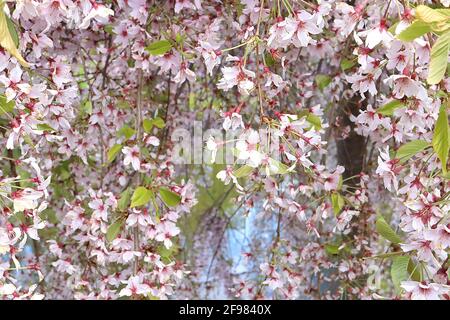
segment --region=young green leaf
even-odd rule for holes
[[[10,28],[8,24],[7,18],[3,9],[4,9],[5,2],[1,2],[0,5],[0,46],[2,47],[18,60],[17,61],[23,66],[28,68],[29,64],[23,58],[18,50],[13,37],[11,34]]]
[[[397,36],[398,39],[404,41],[412,41],[417,38],[427,33],[432,31],[430,24],[426,22],[420,20],[416,20],[409,26],[404,30]]]
[[[383,106],[378,109],[377,108],[377,113],[378,113],[384,116],[392,116],[395,110],[404,106],[404,104],[402,101],[396,100],[392,100]]]
[[[113,29],[114,29],[114,26],[112,25],[105,25],[104,27],[104,31],[109,34],[112,35],[116,34],[115,33]]]
[[[16,28],[14,24],[8,16],[6,16],[6,20],[9,32],[11,36],[16,47],[20,46],[19,45],[19,39],[18,34]]]
[[[114,144],[109,150],[107,154],[107,159],[108,163],[110,163],[114,161],[117,155],[122,149],[123,146],[120,144]]]
[[[315,81],[319,89],[322,91],[330,84],[332,80],[330,76],[322,74],[320,74],[315,77]]]
[[[397,159],[401,159],[402,161],[406,161],[419,152],[431,145],[427,142],[422,140],[415,140],[407,143],[403,145],[397,150],[396,157]]]
[[[151,199],[152,195],[152,191],[142,186],[138,186],[140,187],[137,187],[133,194],[131,199],[131,203],[130,207],[133,208],[138,206],[142,206],[148,203]]]
[[[385,220],[382,216],[379,216],[376,222],[376,229],[378,233],[386,239],[393,243],[397,244],[401,242],[401,239],[390,226]]]
[[[131,197],[131,188],[127,188],[126,190],[122,192],[118,201],[118,209],[121,211],[126,211],[129,206],[130,201]]]
[[[131,138],[136,132],[135,130],[127,125],[125,125],[118,131],[118,135],[120,136],[124,136],[127,140]]]
[[[442,105],[440,109],[439,115],[435,125],[434,133],[432,142],[433,148],[441,162],[442,166],[442,170],[445,174],[447,171],[447,163],[450,144],[449,146],[449,129],[448,118],[445,105]]]
[[[161,129],[165,127],[165,123],[163,119],[159,117],[155,117],[152,121],[153,125],[160,129]]]
[[[163,202],[169,207],[174,207],[178,205],[181,201],[181,199],[180,195],[164,187],[159,189],[159,193]]]
[[[14,100],[7,102],[7,99],[5,95],[1,94],[0,95],[0,115],[7,113],[11,113],[14,110],[15,104]]]
[[[439,37],[433,46],[431,50],[429,71],[427,81],[430,84],[438,84],[444,77],[447,67],[448,56],[449,52],[450,38],[450,31],[448,31]]]
[[[165,127],[165,123],[163,119],[159,117],[157,117],[153,119],[144,119],[143,122],[144,131],[147,133],[150,133],[154,126],[160,129]]]
[[[149,119],[144,119],[143,122],[143,126],[144,130],[146,133],[150,133],[153,127],[153,121]]]
[[[312,113],[308,113],[307,117],[306,115],[306,120],[313,125],[314,129],[316,130],[320,130],[322,127],[322,123],[320,117],[317,116]]]
[[[334,244],[325,244],[325,251],[330,255],[338,255],[339,253],[339,246]]]
[[[267,168],[267,173],[268,175],[279,174],[285,174],[293,170],[289,167],[285,164],[281,162],[271,158],[269,158],[269,165]]]
[[[340,65],[340,66],[342,70],[343,71],[347,70],[353,67],[357,63],[355,59],[351,60],[345,58],[341,60]]]
[[[85,114],[91,115],[93,110],[92,102],[88,100],[84,102],[81,107],[81,111]]]
[[[108,227],[106,235],[106,238],[108,242],[112,242],[118,235],[123,226],[124,222],[124,220],[122,219],[118,219],[120,220],[117,220]]]
[[[449,18],[443,13],[437,10],[431,8],[424,5],[420,5],[415,8],[415,14],[416,18],[422,21],[427,23],[431,23],[444,21]]]
[[[244,165],[239,168],[233,171],[233,175],[237,178],[240,178],[245,177],[251,174],[255,168],[251,167],[247,165]]]
[[[338,215],[341,211],[345,204],[345,199],[340,194],[335,192],[331,194],[332,207],[335,214],[336,215]]]
[[[41,123],[36,125],[36,129],[42,131],[53,132],[55,131],[51,126],[45,123]]]
[[[172,48],[172,44],[169,41],[165,40],[161,40],[156,42],[155,42],[146,47],[146,50],[152,55],[162,55],[166,53]]]
[[[408,266],[410,261],[410,257],[408,256],[398,256],[394,258],[391,267],[391,277],[394,285],[398,293],[401,289],[400,285],[402,281],[405,281],[409,279],[409,277]]]

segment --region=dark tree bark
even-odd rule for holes
[[[343,179],[353,178],[346,181],[347,185],[355,186],[359,184],[359,177],[353,177],[358,175],[363,169],[363,164],[366,146],[365,138],[354,131],[355,125],[350,119],[351,115],[357,116],[360,109],[365,109],[365,101],[359,101],[359,96],[355,95],[350,100],[344,101],[340,104],[339,116],[343,126],[350,126],[350,134],[345,138],[336,138],[337,150],[337,160],[340,165],[344,166],[345,170],[343,174]]]

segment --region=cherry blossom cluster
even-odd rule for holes
[[[349,1],[329,0],[127,0],[28,0],[0,2],[0,141],[3,146],[0,158],[0,299],[165,299],[188,298],[297,299],[450,299],[450,227],[449,138],[448,117],[450,78],[447,68],[450,43],[450,1],[358,0]],[[179,142],[172,134],[181,126],[194,135],[189,141],[203,146],[202,164],[178,163],[173,152]],[[196,136],[195,121],[224,134]]]

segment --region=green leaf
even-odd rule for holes
[[[160,129],[164,128],[165,127],[165,123],[163,119],[159,117],[157,117],[152,120],[154,126],[155,126]]]
[[[253,172],[254,168],[247,165],[244,165],[239,168],[233,171],[233,175],[237,178],[240,178],[245,177],[249,175]]]
[[[115,34],[113,28],[114,28],[113,25],[105,25],[104,27],[104,31],[109,34],[112,35],[114,35]]]
[[[338,255],[339,253],[339,245],[331,244],[325,244],[325,249],[328,254],[333,255]]]
[[[439,11],[431,8],[424,5],[420,5],[415,8],[415,14],[416,18],[425,22],[430,23],[439,22],[447,20],[448,18],[446,15]]]
[[[106,238],[108,242],[112,242],[118,235],[124,223],[124,220],[121,219],[116,221],[108,227],[106,235]]]
[[[109,150],[107,154],[107,158],[108,163],[109,163],[113,162],[117,155],[122,149],[123,146],[120,144],[114,144]]]
[[[131,203],[130,207],[133,208],[138,206],[142,206],[148,203],[151,199],[152,195],[152,191],[144,187],[140,186],[138,187],[137,187],[133,194],[131,199]]]
[[[332,79],[330,76],[322,74],[320,74],[315,77],[315,81],[319,89],[322,91],[331,83]]]
[[[422,277],[422,273],[423,271],[421,263],[415,264],[412,259],[410,259],[408,267],[408,272],[410,276],[411,279],[419,282],[423,280]]]
[[[383,106],[377,109],[377,113],[378,113],[384,116],[392,116],[395,110],[399,108],[404,106],[404,104],[402,101],[396,100],[392,100]]]
[[[181,199],[180,195],[166,188],[163,187],[159,189],[159,193],[163,202],[169,207],[174,207],[178,205],[181,201]]]
[[[322,127],[322,123],[320,117],[317,116],[312,113],[308,113],[307,117],[306,115],[306,120],[313,125],[314,129],[316,130],[320,130]]]
[[[433,138],[432,142],[433,148],[441,162],[442,166],[442,170],[444,174],[447,172],[447,164],[449,149],[449,130],[448,119],[446,111],[446,106],[442,105],[440,109],[439,115],[435,126]]]
[[[450,172],[445,172],[447,173],[442,173],[441,175],[444,179],[449,180],[450,180]]]
[[[120,109],[129,109],[131,107],[129,103],[127,103],[129,102],[123,99],[119,99],[117,103],[117,107]]]
[[[445,74],[447,67],[448,56],[449,52],[450,38],[450,31],[447,31],[446,33],[439,37],[433,46],[431,50],[430,61],[429,73],[426,81],[430,84],[438,84],[443,78]]]
[[[275,64],[276,61],[275,60],[270,52],[267,52],[264,56],[264,61],[265,59],[266,66],[271,67]]]
[[[153,124],[152,120],[148,119],[144,119],[143,122],[143,126],[144,130],[146,133],[150,133],[152,128],[153,128]]]
[[[382,216],[377,217],[376,225],[376,229],[378,233],[386,239],[393,243],[397,244],[401,242],[401,239],[385,220]]]
[[[84,102],[81,107],[81,111],[85,114],[87,114],[91,115],[93,110],[93,107],[91,101],[88,100]]]
[[[388,33],[389,32],[394,35],[395,35],[398,24],[399,26],[400,21],[397,21],[391,25],[388,29]]]
[[[2,1],[0,4],[0,46],[10,53],[11,55],[15,57],[20,64],[25,67],[29,67],[28,63],[24,59],[21,55],[19,51],[15,42],[14,36],[11,32],[10,28],[8,25],[8,19],[3,9],[4,9],[5,2]]]
[[[408,266],[410,261],[410,257],[408,256],[398,256],[393,259],[393,261],[391,267],[391,277],[394,285],[398,293],[401,289],[400,285],[402,281],[405,281],[409,279],[409,277]]]
[[[80,82],[79,84],[79,88],[82,89],[87,89],[89,88],[89,84],[86,82]]]
[[[17,48],[19,45],[19,41],[18,34],[16,28],[14,24],[8,16],[5,16],[9,32],[14,43]]]
[[[196,94],[194,92],[190,92],[189,97],[188,104],[189,108],[191,111],[195,109],[196,98]]]
[[[356,60],[354,59],[350,60],[345,58],[341,60],[340,65],[340,66],[342,70],[343,71],[347,70],[351,68],[355,65],[356,65]]]
[[[335,214],[336,215],[338,215],[341,211],[345,204],[345,199],[338,193],[332,193],[331,195],[332,207]]]
[[[38,124],[36,125],[36,129],[42,131],[54,132],[55,131],[52,127],[45,123],[41,123],[43,124]]]
[[[13,112],[15,105],[14,99],[8,102],[7,103],[7,99],[5,95],[1,94],[0,95],[0,115]]]
[[[285,164],[272,158],[269,158],[268,175],[279,174],[285,174],[291,171],[291,168],[289,167]]]
[[[118,131],[118,135],[120,136],[124,136],[127,140],[131,138],[136,132],[135,130],[127,125],[125,125]]]
[[[146,133],[150,133],[153,127],[154,126],[160,129],[165,127],[165,123],[163,119],[159,117],[157,117],[153,119],[144,119],[143,124],[144,130]]]
[[[426,22],[420,20],[416,20],[409,26],[404,30],[397,36],[398,39],[404,41],[412,41],[417,38],[427,33],[432,31],[430,24]]]
[[[169,41],[165,40],[161,40],[156,42],[155,42],[146,47],[146,50],[152,55],[162,55],[166,53],[172,48],[172,44]]]
[[[407,143],[403,145],[397,150],[396,157],[397,159],[401,159],[402,161],[406,161],[419,152],[431,145],[427,142],[422,140],[415,140]]]
[[[126,211],[129,206],[130,201],[131,197],[131,188],[127,188],[126,190],[122,192],[118,201],[118,209],[121,211]]]
[[[443,8],[439,8],[437,9],[433,9],[438,12],[439,12],[439,13],[444,15],[448,17],[449,19],[450,17],[450,9]]]

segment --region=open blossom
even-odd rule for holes
[[[411,300],[439,300],[441,294],[446,293],[448,294],[450,290],[450,287],[434,283],[428,283],[430,284],[420,282],[410,281],[404,281],[401,283],[401,287],[406,290],[410,294]]]
[[[355,210],[350,210],[346,209],[342,211],[337,218],[337,223],[333,230],[336,231],[344,231],[348,226],[353,217],[358,215],[360,213],[359,212]]]
[[[391,159],[389,153],[389,147],[385,147],[387,148],[383,151],[380,150],[380,154],[378,158],[378,166],[375,172],[382,177],[384,182],[384,185],[389,191],[398,190],[398,185],[399,185],[397,177],[400,167],[398,163],[398,159]]]
[[[174,81],[181,84],[182,83],[187,79],[187,80],[191,82],[195,80],[196,77],[194,72],[187,67],[185,63],[181,63],[180,70],[175,76],[174,79]]]
[[[258,151],[258,146],[260,139],[258,132],[254,130],[249,130],[236,144],[236,148],[238,151],[238,156],[237,154],[238,159],[247,161],[245,162],[252,167],[258,167],[261,163],[264,157],[262,153]]]
[[[418,82],[405,75],[394,75],[387,79],[389,79],[388,81],[393,83],[393,93],[395,97],[399,99],[405,97],[403,96],[410,97],[416,97],[421,100],[425,101],[428,97],[425,88]]]
[[[206,144],[206,149],[210,151],[211,153],[211,163],[214,163],[216,159],[216,157],[218,150],[219,146],[221,143],[216,141],[214,137],[211,136],[207,139]]]
[[[53,62],[51,64],[52,74],[52,78],[53,82],[57,85],[58,88],[63,88],[64,84],[72,81],[70,65],[64,62],[62,58],[58,58]]]
[[[169,1],[19,0],[5,2],[0,20],[4,30],[0,60],[0,139],[4,147],[0,157],[0,299],[16,300],[35,299],[145,300],[150,299],[233,299],[450,299],[449,274],[450,224],[450,186],[445,159],[447,103],[450,84],[445,62],[436,73],[436,50],[446,37],[444,17],[450,1],[349,1],[173,0]],[[419,27],[418,37],[405,41]],[[427,17],[443,21],[427,23]]]
[[[237,112],[233,111],[229,111],[231,112],[222,112],[222,114],[221,114],[224,118],[223,126],[224,130],[228,131],[231,127],[232,130],[236,130],[239,128],[244,128],[244,124],[242,120],[242,116]]]
[[[92,7],[89,11],[89,12],[84,18],[82,22],[79,27],[81,28],[79,29],[84,29],[88,27],[90,23],[91,20],[94,19],[101,22],[105,22],[109,16],[114,15],[114,11],[108,8],[101,4],[97,4],[96,2],[90,2],[92,6]]]
[[[124,147],[121,152],[125,155],[124,160],[124,165],[127,166],[131,164],[134,170],[138,171],[140,168],[141,163],[139,158],[140,154],[139,148],[136,146],[132,146],[134,147]]]
[[[220,45],[212,44],[206,41],[199,41],[199,45],[201,45],[196,50],[200,51],[203,58],[209,75],[212,75],[213,70],[215,66],[219,64],[221,60],[221,53],[219,49]]]
[[[225,184],[223,185],[227,185],[232,181],[238,190],[243,190],[243,188],[239,183],[236,177],[233,173],[233,169],[232,167],[228,167],[224,170],[222,170],[217,173],[216,178],[220,180]]]
[[[381,73],[381,69],[373,69],[360,74],[356,74],[346,77],[347,81],[352,84],[352,89],[360,92],[362,96],[365,92],[369,92],[372,96],[377,93],[376,84],[376,80],[380,77]]]
[[[237,57],[229,56],[226,61],[232,61],[237,63],[238,65],[231,67],[223,67],[222,70],[223,77],[219,81],[217,87],[222,90],[227,91],[235,86],[237,86],[240,93],[244,95],[248,95],[250,91],[254,88],[254,84],[252,80],[255,76],[254,72],[247,69],[241,65],[242,62]]]
[[[171,248],[173,244],[172,239],[172,238],[180,233],[180,229],[172,222],[169,221],[165,221],[157,225],[157,230],[158,234],[156,235],[155,240],[162,242],[167,249]]]
[[[38,204],[37,200],[44,196],[44,194],[42,191],[38,191],[30,188],[26,188],[22,190],[18,190],[12,193],[13,203],[15,212],[20,212],[29,209],[35,209],[38,205]]]
[[[147,294],[151,292],[151,289],[149,285],[142,282],[142,277],[138,276],[132,276],[126,281],[123,282],[126,283],[126,287],[122,289],[119,293],[119,296],[130,296],[138,294],[139,295],[143,294],[143,295]]]
[[[297,47],[306,47],[308,44],[316,42],[311,38],[311,35],[315,35],[320,33],[321,29],[317,26],[315,17],[309,13],[305,11],[301,11],[296,13],[292,19],[288,18],[286,28],[287,34],[283,37],[286,39],[291,39],[293,45]]]
[[[366,110],[360,110],[360,114],[356,117],[352,117],[353,121],[362,125],[367,125],[369,131],[375,131],[380,126],[389,126],[389,120],[378,113],[373,108],[371,105],[368,105]]]
[[[0,81],[6,89],[5,94],[7,101],[9,101],[15,98],[17,94],[23,93],[30,94],[30,86],[28,83],[22,82],[22,76],[23,72],[20,66],[18,65],[11,70],[10,69],[9,77],[5,76],[4,74],[0,75]]]
[[[321,175],[324,181],[324,188],[326,191],[337,190],[340,182],[341,176],[341,175],[345,170],[345,168],[341,166],[337,166],[337,167],[333,173],[329,173],[325,172]]]
[[[450,247],[450,225],[439,225],[436,229],[426,230],[424,233],[424,238],[427,240],[431,241],[436,244],[435,245],[436,247],[444,249],[444,250]]]
[[[181,10],[186,9],[191,9],[195,10],[196,8],[196,6],[190,1],[192,0],[176,0],[175,2],[175,6],[174,10],[176,14],[180,13]]]
[[[370,49],[372,49],[380,43],[387,45],[393,40],[393,36],[389,33],[386,20],[382,18],[378,25],[367,31],[360,33],[360,35],[364,35],[366,38],[366,43],[365,41],[366,46]]]
[[[269,34],[270,35],[267,41],[268,45],[272,48],[284,48],[288,45],[290,44],[291,40],[289,35],[288,26],[289,21],[286,19],[279,18],[277,22],[273,25],[270,27]]]

